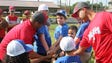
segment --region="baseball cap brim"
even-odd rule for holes
[[[56,15],[61,15],[66,17],[64,14],[57,12]]]
[[[78,9],[73,11],[75,12],[72,14],[73,19],[74,18],[78,18],[77,12],[80,10]]]
[[[25,52],[28,52],[33,50],[33,48],[32,44],[25,44],[24,41],[20,40],[16,40],[20,43],[21,43],[25,50]]]
[[[79,17],[77,12],[79,12],[79,10],[86,7],[89,8],[89,5],[85,2],[78,2],[74,8],[74,10],[72,16],[72,17],[76,18]]]
[[[26,52],[29,52],[33,50],[33,46],[30,44],[26,44],[25,48]]]

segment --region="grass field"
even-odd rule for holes
[[[49,32],[50,32],[51,37],[53,44],[54,42],[55,39],[54,38],[54,31],[57,25],[58,24],[51,24]],[[78,28],[78,24],[69,24],[69,26],[72,25],[76,25]]]
[[[53,44],[55,40],[54,37],[54,31],[57,25],[58,24],[51,24],[50,29],[49,30],[52,41],[52,45]],[[90,63],[94,63],[94,59],[92,57],[89,62]],[[72,25],[76,25],[78,27],[80,25],[76,24],[69,24],[69,26]]]

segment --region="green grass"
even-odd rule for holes
[[[50,26],[50,30],[49,30],[52,42],[52,44],[53,44],[55,40],[54,37],[54,31],[57,25],[58,24],[51,24]],[[89,61],[89,63],[94,63],[94,61],[93,56]],[[80,25],[76,24],[68,24],[69,26],[72,25],[76,25],[78,27]]]
[[[50,26],[50,30],[49,30],[52,42],[54,43],[55,39],[54,38],[54,32],[57,25],[58,24],[51,24]],[[74,25],[79,26],[76,24],[68,24],[70,27],[70,25]]]
[[[50,26],[50,30],[49,30],[52,42],[52,44],[53,44],[55,40],[54,37],[54,32],[57,25],[58,24],[51,24]]]

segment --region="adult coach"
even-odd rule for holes
[[[94,50],[95,54],[96,63],[112,63],[112,52],[111,54],[112,50],[112,14],[108,12],[103,12],[105,11],[96,13],[94,11],[90,9],[90,7],[87,3],[83,2],[78,2],[80,3],[77,3],[74,9],[74,13],[73,13],[72,17],[77,18],[77,17],[83,20],[89,20],[91,21],[88,27],[84,33],[83,37],[81,41],[79,49],[75,52],[74,53],[75,55],[80,53],[82,52],[90,46],[92,46]]]
[[[7,34],[2,41],[0,45],[0,60],[2,61],[3,60],[6,53],[7,52],[6,49],[7,46],[10,41],[17,39],[23,40],[25,43],[26,44],[32,44],[34,41],[33,42],[34,38],[33,40],[34,34],[35,34],[37,29],[38,29],[46,23],[47,19],[45,14],[40,12],[35,12],[32,16],[30,20],[26,21],[25,22],[18,25],[11,29]],[[34,57],[31,56],[36,56],[35,57],[35,58],[38,57],[40,56],[38,55],[29,55],[32,57],[29,58],[34,58]],[[33,54],[33,52],[30,53]]]

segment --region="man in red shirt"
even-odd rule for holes
[[[6,15],[6,20],[8,23],[9,24],[8,31],[11,29],[13,29],[11,28],[18,24],[20,23],[20,21],[19,17],[15,15],[15,7],[13,6],[9,6],[9,13],[10,13],[7,17]]]
[[[32,44],[34,41],[33,42],[34,38],[33,39],[35,32],[36,34],[36,30],[37,30],[43,25],[46,23],[47,19],[45,14],[40,12],[35,12],[31,18],[30,20],[26,21],[25,22],[18,25],[12,28],[6,35],[2,41],[0,45],[0,60],[3,60],[6,52],[6,48],[9,42],[13,40],[18,39],[22,40],[26,43],[24,44]],[[32,51],[30,54],[30,58],[36,58],[40,56]]]
[[[83,20],[87,20],[85,21],[89,20],[91,21],[88,27],[84,33],[82,40],[80,44],[80,45],[79,49],[75,52],[74,51],[74,55],[79,54],[89,47],[91,45],[93,47],[95,54],[96,63],[112,63],[112,14],[108,12],[100,12],[96,13],[92,10],[91,10],[89,5],[87,3],[83,2],[78,2],[80,3],[77,3],[74,9],[74,14],[73,12],[72,17],[77,18],[79,18]]]

